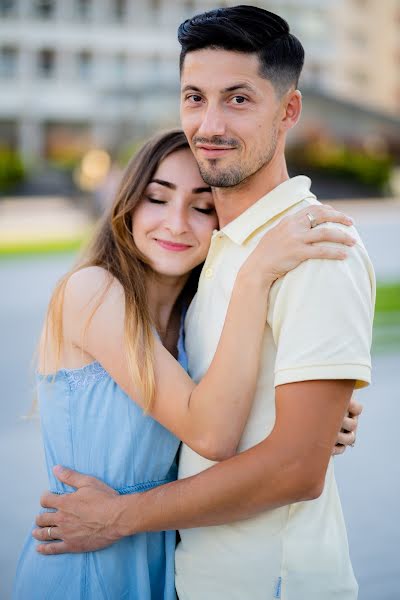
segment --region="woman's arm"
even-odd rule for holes
[[[229,307],[225,324],[214,360],[201,382],[197,386],[181,366],[162,344],[156,335],[154,341],[154,362],[156,386],[155,398],[149,414],[197,452],[213,460],[220,460],[234,454],[250,407],[256,381],[262,336],[267,316],[268,285],[261,285],[259,277],[249,277],[245,273],[239,274]],[[65,297],[65,331],[74,345],[82,348],[84,352],[100,363],[127,394],[140,406],[144,406],[139,390],[130,376],[124,342],[124,320],[125,306],[123,289],[117,280],[113,281],[99,308],[94,315],[83,338],[82,332],[93,305],[93,299],[100,294],[108,279],[108,274],[101,268],[92,267],[78,272],[71,277],[67,285]],[[246,356],[242,355],[242,342],[247,349]]]
[[[336,246],[313,246],[314,242],[327,241],[350,245],[352,237],[337,228],[310,230],[305,209],[286,219],[267,232],[240,270],[234,286],[223,329],[214,359],[202,380],[196,385],[157,338],[154,349],[156,386],[156,394],[150,414],[196,452],[213,460],[221,460],[234,454],[248,416],[255,389],[261,347],[266,320],[268,291],[273,281],[308,258],[344,258],[343,248]],[[64,318],[65,338],[102,364],[114,379],[135,402],[143,406],[140,394],[130,376],[124,345],[124,317],[125,309],[123,289],[114,279],[99,307],[86,327],[94,303],[105,287],[109,276],[102,268],[92,267],[78,272],[71,276],[66,288]],[[313,207],[313,214],[322,222],[327,220],[348,223],[347,217],[324,207]]]

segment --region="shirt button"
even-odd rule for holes
[[[209,269],[206,269],[205,273],[205,277],[207,278],[211,278],[213,275],[213,269],[211,268],[207,268]]]

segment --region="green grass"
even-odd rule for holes
[[[377,289],[376,308],[376,313],[400,313],[400,283],[394,283],[390,284],[382,284],[378,285]]]
[[[374,323],[373,344],[374,352],[400,351],[400,283],[392,283],[390,284],[381,284],[377,286],[377,294]]]
[[[13,243],[9,242],[4,243],[0,242],[0,259],[17,257],[22,257],[70,252],[79,250],[82,245],[86,240],[88,236],[82,236],[63,240],[45,240],[31,241],[29,240],[25,242],[21,241]]]

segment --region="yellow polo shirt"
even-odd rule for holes
[[[357,586],[350,562],[346,532],[331,459],[327,472],[324,490],[319,499],[299,503],[264,512],[251,519],[227,525],[181,530],[181,541],[176,550],[176,585],[180,600],[266,600],[276,598],[288,600],[354,600],[357,596]],[[320,379],[355,379],[359,388],[369,383],[371,368],[370,351],[375,290],[374,272],[366,251],[355,229],[350,232],[357,237],[358,243],[348,251],[349,256],[345,261],[311,260],[305,262],[275,283],[270,292],[259,379],[252,409],[239,448],[239,452],[253,446],[269,435],[275,422],[275,386],[290,382]],[[237,271],[268,228],[276,224],[283,216],[318,202],[310,190],[310,179],[300,176],[286,181],[262,198],[219,232],[214,232],[208,256],[200,278],[198,290],[186,317],[186,343],[190,375],[199,381],[209,366],[217,346]],[[178,477],[183,478],[200,472],[215,464],[182,445]]]

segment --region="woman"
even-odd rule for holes
[[[122,494],[140,492],[176,478],[176,453],[181,440],[208,459],[221,460],[234,454],[248,416],[255,387],[267,306],[265,300],[278,272],[282,274],[315,255],[315,233],[309,230],[304,210],[270,230],[239,272],[216,355],[203,380],[197,386],[185,372],[183,317],[196,288],[198,269],[206,256],[212,232],[217,226],[211,190],[203,181],[182,131],[174,131],[157,136],[144,145],[128,166],[110,214],[105,217],[83,261],[61,281],[52,298],[40,344],[38,391],[50,487],[60,495],[72,491],[55,479],[51,467],[59,463],[98,477]],[[136,535],[97,552],[46,557],[37,554],[33,538],[28,537],[19,562],[14,591],[14,599],[101,598],[174,599],[174,531]],[[350,222],[344,215],[318,207],[319,221]],[[351,246],[354,239],[343,231],[329,230],[327,240]],[[343,246],[326,246],[325,258],[345,259]],[[244,356],[236,340],[241,339],[248,350]],[[285,245],[278,241],[285,234]]]

